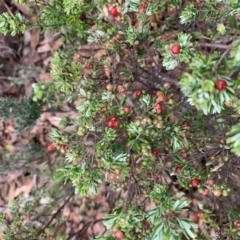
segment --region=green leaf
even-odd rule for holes
[[[238,25],[236,16],[234,15],[235,16],[230,16],[229,20],[230,22],[230,27],[233,28],[238,29]]]
[[[121,215],[117,215],[117,216],[113,214],[110,214],[105,218],[109,220],[105,221],[104,220],[104,224],[106,227],[108,229],[112,228],[120,216]]]
[[[214,82],[210,80],[205,80],[202,84],[202,88],[204,91],[213,92],[214,88]]]
[[[136,39],[136,35],[135,30],[133,26],[129,26],[126,31],[127,35],[127,41],[132,45],[133,45]]]
[[[155,226],[151,235],[152,235],[153,239],[154,240],[158,240],[163,239],[163,230],[164,224],[161,222]]]
[[[191,225],[186,221],[182,219],[177,219],[182,230],[185,236],[189,239],[189,237],[194,238],[197,236],[191,229],[192,225]]]

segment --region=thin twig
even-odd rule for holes
[[[88,228],[91,224],[93,225],[99,222],[105,220],[103,219],[97,219],[99,220],[91,221],[87,223],[79,230],[75,233],[71,234],[66,240],[70,240],[71,239],[75,236],[79,236],[79,234],[80,234],[88,229]]]
[[[225,51],[221,56],[218,62],[215,64],[214,69],[214,74],[221,63],[224,57],[229,53],[232,48],[232,45],[229,45],[227,49]]]
[[[52,222],[56,217],[62,210],[65,206],[70,200],[74,195],[74,191],[73,191],[61,207],[53,214],[51,218],[44,227],[39,230],[37,236],[40,236],[44,231]]]
[[[200,43],[201,46],[206,47],[215,48],[224,49],[228,49],[229,45],[220,44],[212,43]]]
[[[7,5],[4,0],[1,0],[1,2],[7,10],[9,14],[10,15],[12,16],[10,17],[14,17],[14,15],[10,9]]]

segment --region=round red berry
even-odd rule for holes
[[[120,124],[118,121],[114,121],[113,124],[113,128],[117,128],[115,129],[119,128]]]
[[[156,149],[152,149],[150,150],[153,155],[157,157],[159,155],[159,151]]]
[[[113,121],[109,121],[107,124],[107,125],[109,128],[113,128],[114,124],[113,125],[114,122]]]
[[[173,55],[178,54],[179,54],[181,50],[181,47],[178,45],[173,45],[171,49],[172,54],[175,54]]]
[[[113,17],[117,17],[118,16],[118,12],[117,8],[113,7],[114,8],[111,8],[110,12]]]
[[[114,121],[113,122],[118,120],[118,117],[116,116],[111,116],[110,119],[110,121]]]
[[[117,179],[117,175],[112,173],[110,174],[109,175],[109,179],[113,181],[116,181]]]
[[[167,138],[166,137],[165,142],[168,146],[169,145],[171,144],[171,140]]]
[[[61,144],[60,147],[61,150],[65,150],[67,147],[67,145],[65,144]]]
[[[145,3],[142,3],[142,7],[146,9],[148,7],[148,3],[147,2],[143,2]]]
[[[215,85],[216,89],[220,91],[224,91],[227,87],[227,82],[224,80],[218,80]]]
[[[204,189],[202,193],[203,196],[207,196],[209,193],[208,189]]]
[[[141,97],[143,93],[142,90],[137,90],[135,93],[136,98],[137,97]]]
[[[158,101],[163,102],[165,102],[167,98],[166,97],[164,94],[158,94],[157,99],[158,97]]]
[[[175,172],[179,174],[182,170],[182,167],[181,166],[177,166],[175,169]]]
[[[183,121],[182,125],[183,123],[183,127],[184,126],[188,128],[190,128],[190,123],[187,121]]]
[[[48,144],[47,148],[49,152],[51,152],[55,150],[55,147],[53,143],[49,144]]]
[[[153,178],[153,176],[152,172],[148,172],[147,175],[148,178],[151,179]]]
[[[197,178],[193,178],[195,179],[190,180],[190,184],[194,187],[196,187],[200,184],[200,180]]]
[[[123,109],[126,114],[127,112],[127,114],[131,112],[131,108],[129,106],[125,106]]]
[[[236,224],[237,227],[240,227],[240,221],[237,221]]]
[[[203,216],[202,212],[197,212],[196,215],[200,220],[201,218],[202,220]]]
[[[181,155],[180,156],[184,159],[188,159],[189,155],[188,153],[184,152],[179,154]]]
[[[175,9],[171,7],[169,8],[168,9],[168,14],[171,15],[175,12]]]
[[[146,11],[147,10],[143,7],[140,7],[139,9],[139,13],[145,13]]]
[[[114,234],[116,238],[120,239],[124,239],[125,235],[124,237],[124,232],[120,230],[116,230]]]
[[[162,109],[163,108],[161,103],[156,103],[155,108],[158,109]]]
[[[88,63],[86,66],[86,68],[91,69],[92,69],[94,65],[92,63]]]
[[[163,111],[162,109],[157,109],[156,111],[157,115],[162,115]]]

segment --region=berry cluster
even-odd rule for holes
[[[122,11],[123,10],[119,7],[115,7],[111,6],[109,8],[110,15],[111,14],[114,19],[114,20],[119,22],[121,20],[121,16],[120,15]]]
[[[143,2],[140,6],[139,11],[139,13],[146,13],[146,11],[148,7],[148,3],[147,2]]]
[[[120,124],[117,116],[111,116],[109,122],[108,120],[107,126],[110,128],[115,128],[115,129],[119,128]]]

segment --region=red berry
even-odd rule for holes
[[[116,238],[120,239],[124,239],[125,236],[124,235],[123,231],[119,230],[116,230],[114,234]]]
[[[204,189],[202,193],[203,196],[207,196],[209,193],[208,189]]]
[[[202,220],[203,216],[202,212],[197,212],[196,215],[200,220],[201,218]]]
[[[159,172],[157,175],[157,180],[159,180],[159,182],[162,178],[162,176]]]
[[[94,65],[92,63],[88,63],[86,66],[86,68],[91,69],[92,69]]]
[[[145,13],[146,11],[147,10],[143,7],[140,7],[139,9],[139,13]]]
[[[120,16],[116,16],[115,18],[114,16],[114,20],[118,22],[120,22],[121,18]]]
[[[215,85],[216,89],[220,91],[222,91],[226,89],[227,87],[227,82],[224,80],[218,80]]]
[[[190,128],[190,123],[187,121],[183,121],[182,123],[185,127]]]
[[[175,172],[179,174],[182,170],[182,167],[181,166],[177,166],[175,169]]]
[[[163,111],[162,109],[157,109],[156,111],[157,115],[162,115]]]
[[[236,221],[236,226],[239,227],[240,227],[240,221],[238,221],[237,223]]]
[[[120,124],[118,121],[114,121],[113,124],[113,128],[117,128],[115,129],[119,128]]]
[[[116,181],[117,179],[117,175],[112,173],[110,174],[109,175],[109,179],[113,181]]]
[[[127,114],[131,112],[131,108],[129,106],[125,106],[123,109],[126,114],[127,112]]]
[[[110,13],[113,17],[117,17],[118,16],[118,12],[117,8],[113,7],[112,9],[111,7]]]
[[[189,154],[185,152],[181,153],[180,152],[180,156],[184,159],[187,159],[189,156]]]
[[[175,54],[173,55],[178,54],[179,54],[181,50],[181,47],[178,45],[173,45],[171,49],[172,54]]]
[[[161,103],[156,103],[155,106],[156,109],[161,109],[162,111],[162,107],[163,108]]]
[[[110,119],[110,121],[115,122],[113,121],[118,121],[118,117],[116,116],[111,116]]]
[[[211,186],[214,184],[214,180],[212,178],[208,178],[210,179],[207,179],[207,184]]]
[[[107,125],[109,128],[113,128],[114,126],[114,122],[113,121],[109,121],[107,124]]]
[[[166,137],[165,142],[168,146],[169,145],[171,144],[171,140],[167,138]]]
[[[147,175],[148,178],[151,179],[153,178],[153,176],[152,172],[148,172]]]
[[[157,157],[159,155],[159,151],[156,149],[152,149],[150,150],[153,155]]]
[[[141,97],[143,93],[142,90],[137,90],[135,93],[136,98],[137,97]]]
[[[49,152],[51,152],[55,150],[55,147],[53,143],[49,144],[48,144],[47,148]]]
[[[145,10],[148,6],[148,4],[149,3],[146,2],[142,3],[141,7],[145,8]]]
[[[164,94],[158,94],[157,99],[159,100],[157,101],[164,102],[165,102],[167,98],[166,97]]]
[[[61,144],[60,147],[61,150],[65,150],[67,147],[67,145],[65,144]]]
[[[171,15],[175,12],[175,9],[170,7],[169,9],[168,7],[168,14]]]
[[[193,187],[197,187],[200,183],[200,180],[197,178],[195,178],[191,180],[190,183]]]

